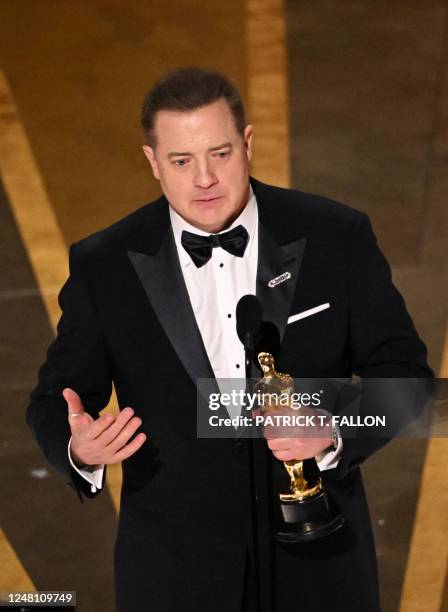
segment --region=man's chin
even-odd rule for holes
[[[200,215],[196,215],[194,219],[192,219],[191,223],[204,231],[211,233],[216,233],[226,228],[231,222],[232,217],[229,215],[222,214],[222,210],[219,215],[216,209],[214,210],[203,210]]]
[[[225,221],[219,220],[214,221],[209,219],[207,220],[202,219],[202,220],[193,223],[197,228],[202,230],[211,234],[213,233],[217,233],[221,231],[226,228],[230,224]]]

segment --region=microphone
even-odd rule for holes
[[[245,348],[250,350],[253,346],[256,338],[261,328],[263,315],[261,301],[254,295],[248,294],[239,299],[236,309],[236,327],[238,336]]]
[[[236,321],[237,333],[245,349],[249,352],[255,366],[260,369],[256,356],[261,352],[267,352],[272,354],[277,360],[280,352],[280,335],[278,329],[273,323],[263,320],[263,310],[260,300],[254,295],[249,294],[242,297],[237,304],[236,313]]]
[[[255,343],[259,338],[261,332],[263,316],[262,306],[260,301],[255,295],[249,294],[240,298],[236,308],[236,330],[239,338],[244,346],[245,360],[246,389],[249,391],[251,387],[251,369],[254,352]],[[252,541],[254,561],[255,597],[257,611],[261,609],[260,584],[260,562],[258,552],[259,548],[258,537],[258,510],[257,510],[259,494],[257,490],[260,476],[257,476],[257,452],[252,438],[253,432],[249,430],[251,434],[248,439],[249,455],[250,495],[251,500],[252,534]],[[265,452],[263,448],[263,457]]]
[[[242,297],[238,302],[236,309],[236,328],[238,336],[244,346],[245,354],[245,367],[246,379],[249,383],[251,376],[251,364],[254,357],[254,346],[261,328],[263,315],[261,302],[255,295],[249,294]]]

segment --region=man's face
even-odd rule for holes
[[[156,141],[155,149],[149,146],[143,146],[145,154],[151,165],[154,176],[160,181],[162,190],[174,210],[194,226],[207,232],[214,233],[226,228],[238,215],[247,203],[249,192],[249,161],[251,157],[252,126],[247,126],[243,138],[237,131],[232,114],[224,98],[213,103],[192,111],[183,112],[163,110],[156,114],[154,129]]]

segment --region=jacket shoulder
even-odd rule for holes
[[[363,212],[332,199],[296,189],[290,189],[268,185],[251,180],[259,207],[259,216],[261,224],[266,226],[281,241],[286,241],[303,234],[310,236],[319,236],[324,240],[346,241],[359,227],[369,225],[368,216]]]
[[[260,183],[256,181],[257,186],[256,191],[266,200],[277,206],[279,214],[288,214],[292,216],[305,215],[311,220],[340,221],[354,222],[366,217],[366,214],[350,206],[328,197],[307,192],[297,189],[278,187]]]
[[[149,233],[162,229],[166,226],[166,220],[169,219],[168,206],[164,198],[160,197],[158,200],[145,204],[126,216],[112,224],[83,238],[75,243],[73,247],[77,252],[87,256],[92,254],[99,255],[106,255],[111,252],[119,252],[126,251],[139,243],[145,231],[148,232],[148,241],[151,241]]]

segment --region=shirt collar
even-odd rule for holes
[[[245,252],[245,256],[249,255],[252,248],[253,243],[258,220],[258,212],[256,199],[250,184],[250,189],[248,202],[240,214],[229,227],[219,233],[224,233],[240,225],[244,226],[248,233],[249,237]],[[176,245],[181,265],[186,267],[192,264],[192,260],[181,244],[181,235],[184,230],[198,235],[209,236],[210,233],[199,229],[189,223],[184,219],[169,205],[169,212]]]

